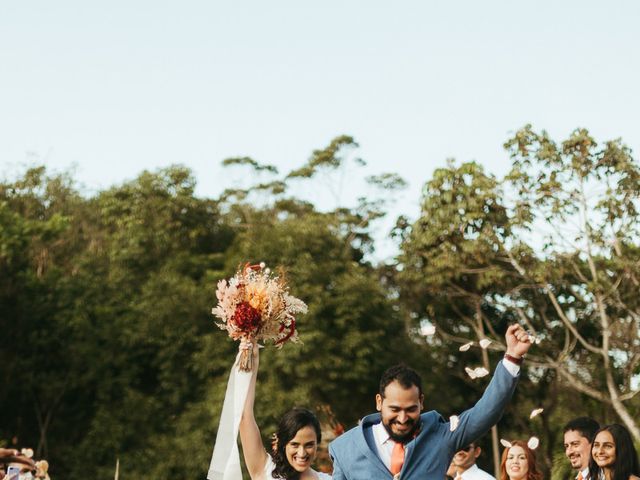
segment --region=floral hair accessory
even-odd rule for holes
[[[274,276],[264,263],[253,265],[246,263],[231,279],[218,281],[216,294],[219,303],[211,312],[222,321],[216,324],[222,329],[226,330],[232,339],[251,342],[264,341],[271,341],[278,347],[289,341],[298,342],[295,314],[307,312],[307,305],[301,300],[289,294],[287,283],[282,276]],[[240,371],[252,371],[252,352],[244,348],[240,355]]]
[[[539,446],[539,440],[537,437],[533,436],[527,441],[527,445],[529,449],[534,450]],[[500,443],[506,448],[512,448],[513,446],[512,442],[508,441],[504,439],[500,439]]]
[[[35,462],[36,471],[35,478],[39,479],[48,480],[50,478],[48,474],[49,464],[46,460],[42,460]]]

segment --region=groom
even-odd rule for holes
[[[458,425],[452,425],[434,411],[421,414],[424,398],[420,376],[412,369],[403,365],[392,367],[383,374],[376,400],[378,413],[366,416],[359,425],[339,437],[330,444],[329,450],[333,463],[333,480],[376,480],[399,479],[442,480],[454,454],[465,446],[473,442],[498,422],[515,389],[523,357],[531,345],[528,334],[518,325],[510,325],[505,335],[507,350],[504,358],[497,366],[492,380],[479,401],[472,408],[460,414]]]

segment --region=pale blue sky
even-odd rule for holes
[[[176,1],[0,0],[0,175],[11,176],[26,162],[43,162],[56,171],[75,165],[77,177],[90,191],[135,177],[140,171],[180,162],[194,169],[201,195],[215,195],[237,180],[218,167],[223,158],[242,155],[280,166],[283,172],[304,162],[314,148],[322,147],[338,134],[352,134],[361,146],[357,154],[369,162],[366,174],[396,171],[412,183],[393,213],[417,214],[421,186],[447,157],[477,161],[499,176],[510,165],[501,145],[511,132],[529,122],[562,140],[577,126],[586,126],[599,141],[621,136],[637,153],[640,148],[640,94],[640,1],[548,1],[321,1]]]

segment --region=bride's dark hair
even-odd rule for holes
[[[294,408],[284,414],[280,420],[276,434],[277,438],[277,444],[272,455],[275,466],[272,474],[273,478],[280,478],[288,480],[298,480],[300,475],[291,465],[287,459],[286,454],[286,446],[296,435],[299,430],[310,425],[315,430],[317,443],[319,446],[321,439],[321,430],[319,422],[315,415],[309,410],[302,408]]]

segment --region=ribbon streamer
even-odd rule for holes
[[[240,358],[240,352],[230,372],[221,415],[207,478],[209,480],[242,480],[242,476],[237,441],[240,420],[245,403],[252,375],[252,372],[241,371],[236,367]]]

